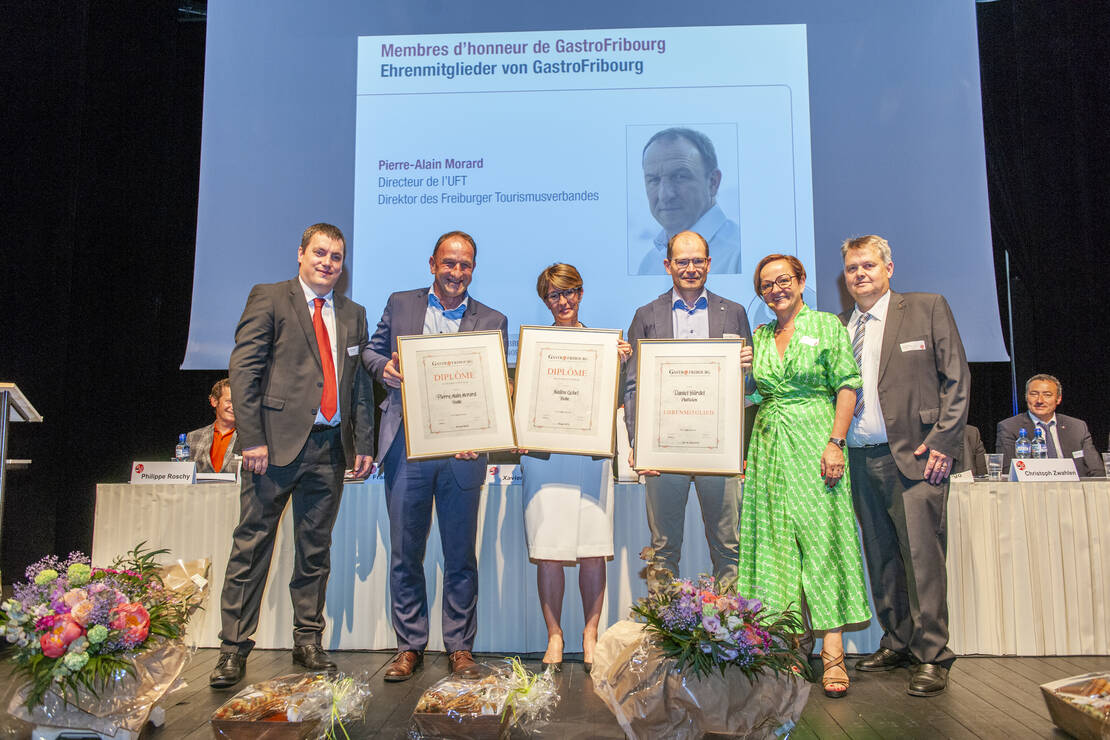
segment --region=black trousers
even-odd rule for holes
[[[865,558],[878,620],[884,631],[880,646],[911,656],[919,662],[939,664],[949,669],[956,656],[948,647],[948,625],[946,555],[946,512],[948,481],[935,485],[903,476],[886,444],[872,447],[849,449],[850,476],[855,511],[861,528]]]
[[[319,644],[325,624],[323,611],[330,566],[332,531],[341,502],[345,461],[340,430],[337,425],[333,429],[311,433],[302,451],[288,466],[268,466],[264,475],[243,472],[240,500],[240,521],[235,530],[221,598],[221,651],[247,655],[255,644],[250,638],[257,628],[260,605],[270,566],[276,533],[287,502],[291,499],[294,525],[295,559],[289,587],[294,613],[294,645]]]

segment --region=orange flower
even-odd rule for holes
[[[114,608],[111,613],[110,628],[120,631],[121,637],[136,645],[143,642],[149,634],[150,620],[149,614],[143,605],[137,602],[123,604]]]

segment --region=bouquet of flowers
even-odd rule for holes
[[[751,679],[765,670],[798,675],[812,680],[811,668],[798,649],[798,636],[805,630],[797,612],[768,613],[758,599],[743,599],[709,576],[703,575],[695,582],[689,579],[663,580],[631,609],[635,619],[646,624],[645,629],[653,635],[664,656],[675,659],[678,671],[688,670],[699,677],[706,677],[716,668],[723,674],[727,666],[735,666]]]
[[[14,586],[14,597],[0,605],[0,634],[16,646],[11,658],[16,670],[30,679],[24,704],[28,710],[40,705],[49,689],[60,695],[63,701],[75,704],[84,692],[98,698],[99,692],[125,675],[135,677],[135,656],[182,637],[188,617],[205,592],[165,588],[156,560],[168,550],[145,550],[143,542],[105,568],[93,567],[88,557],[76,551],[64,559],[48,555],[26,569],[27,582]]]

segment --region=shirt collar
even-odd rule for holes
[[[1027,415],[1035,425],[1044,425],[1046,428],[1058,421],[1054,412],[1052,416],[1049,420],[1043,421],[1038,417],[1034,415],[1031,411],[1027,411]]]
[[[468,293],[464,295],[463,299],[459,306],[450,310],[446,310],[438,297],[434,294],[434,289],[429,289],[428,302],[430,306],[441,312],[444,317],[449,320],[460,320],[466,311],[468,304]]]
[[[325,296],[318,296],[298,275],[298,280],[302,288],[307,302],[311,304],[318,297],[322,297],[325,301],[325,305],[333,303],[334,291],[329,291]]]
[[[707,242],[711,242],[713,238],[728,219],[718,205],[715,204],[710,208],[687,230],[693,231],[701,235]],[[653,239],[654,246],[659,250],[665,252],[668,240],[665,230],[661,230]]]
[[[707,297],[707,290],[704,288],[691,309],[678,294],[676,289],[672,288],[672,310],[676,310],[681,309],[692,316],[696,311],[707,309],[708,304]]]
[[[884,323],[888,310],[890,301],[891,291],[888,289],[886,293],[866,312],[871,316],[871,320],[877,320]],[[860,310],[857,304],[849,320],[849,326],[854,327],[855,323],[864,312]]]

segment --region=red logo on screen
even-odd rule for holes
[[[141,463],[135,465],[135,473],[138,474],[142,474],[144,467]]]
[[[1024,471],[1026,466],[1024,462],[1018,460],[1014,462],[1018,470]]]
[[[498,469],[499,470],[497,466],[490,466],[489,469],[489,474],[492,476],[496,477],[498,473]]]

